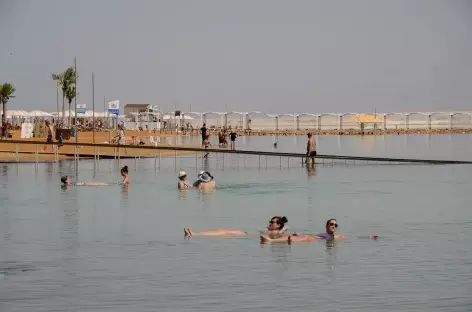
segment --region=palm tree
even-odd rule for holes
[[[7,102],[8,102],[10,98],[14,98],[13,94],[16,90],[16,89],[12,84],[8,83],[3,83],[5,84],[0,84],[0,102],[3,106],[2,123],[5,122],[7,115]]]
[[[57,85],[61,87],[63,98],[62,115],[64,121],[65,107],[65,98],[68,98],[69,102],[69,127],[70,125],[70,106],[71,102],[70,97],[67,97],[67,94],[71,95],[71,91],[67,91],[73,86],[75,91],[75,85],[77,77],[76,73],[73,67],[68,67],[64,72],[60,73],[53,73],[52,75],[52,79],[56,81]],[[72,97],[72,100],[75,96],[75,92],[74,91],[74,97]]]
[[[69,105],[69,116],[68,123],[70,128],[71,126],[71,104],[76,95],[76,88],[75,83],[70,85],[69,85],[68,89],[67,89],[65,94],[65,98],[67,98]]]
[[[55,82],[56,80],[56,86],[57,88],[61,88],[63,96],[62,107],[62,119],[64,118],[65,104],[64,105],[65,93],[65,86],[63,73],[54,73],[52,74],[52,78]],[[62,124],[64,124],[63,121]],[[59,115],[59,112],[58,113]]]

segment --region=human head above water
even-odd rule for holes
[[[274,230],[279,230],[283,229],[288,220],[285,216],[281,217],[279,216],[275,216],[271,218],[269,226],[269,229]]]
[[[330,234],[334,234],[335,233],[338,226],[337,221],[335,218],[331,218],[326,221],[326,232]]]
[[[124,166],[123,168],[122,166],[120,173],[121,171],[121,175],[129,174],[128,173],[128,166]]]
[[[178,180],[184,181],[187,176],[186,172],[184,171],[180,171],[179,174],[178,178],[180,179]]]
[[[62,182],[65,186],[66,185],[70,184],[70,177],[67,175],[63,176],[61,178],[61,184]]]
[[[309,133],[307,134],[308,138],[311,138],[313,136],[311,135],[313,134]]]

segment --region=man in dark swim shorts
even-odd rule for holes
[[[309,164],[309,158],[311,158],[313,165],[315,162],[315,156],[317,155],[316,148],[316,141],[312,138],[312,134],[310,133],[308,133],[307,150],[307,154],[306,163]]]

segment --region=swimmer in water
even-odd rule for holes
[[[277,216],[271,218],[268,226],[263,230],[258,233],[256,232],[246,232],[238,230],[226,229],[218,229],[195,233],[188,228],[184,228],[184,237],[201,236],[235,236],[256,235],[262,232],[273,238],[280,238],[288,229],[285,223],[288,223],[288,219],[284,215],[283,217]]]
[[[310,242],[314,240],[321,239],[330,240],[346,238],[350,237],[343,234],[338,234],[336,233],[338,226],[336,219],[332,218],[332,219],[327,220],[325,227],[325,232],[314,235],[302,235],[295,233],[289,236],[281,237],[277,238],[273,238],[261,235],[260,237],[261,243],[281,243],[304,242]],[[367,236],[366,238],[375,240],[379,237],[376,235]]]
[[[216,186],[216,182],[213,176],[208,172],[203,170],[199,172],[198,179],[197,181],[193,183],[193,186],[200,189],[200,190],[205,191],[213,190]]]
[[[61,179],[62,186],[68,187],[69,186],[100,186],[109,185],[109,184],[101,182],[74,182],[76,183],[71,182],[70,177],[71,176],[65,175],[67,176],[62,176]]]
[[[191,188],[194,186],[192,185],[186,180],[187,176],[186,172],[184,171],[180,171],[179,174],[178,179],[179,177],[178,188],[178,189],[183,190],[181,189]]]
[[[129,185],[131,181],[129,176],[128,173],[128,166],[125,166],[121,168],[120,172],[122,177],[123,177],[123,181],[119,184],[124,185]]]

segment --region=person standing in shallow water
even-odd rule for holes
[[[202,144],[203,146],[203,141],[205,140],[207,136],[207,132],[206,123],[203,123],[203,125],[200,130],[202,139]]]
[[[312,138],[312,134],[310,133],[308,133],[307,149],[307,153],[306,164],[309,164],[311,157],[312,164],[316,163],[315,162],[315,156],[317,155],[316,146],[316,141]]]
[[[131,181],[128,172],[128,166],[125,166],[121,168],[120,173],[123,178],[123,181],[119,184],[124,185],[129,185]]]
[[[185,171],[180,171],[178,178],[179,178],[178,187],[178,189],[183,190],[181,189],[192,188],[193,186],[193,185],[189,183],[186,179],[187,179],[187,175]]]
[[[235,150],[235,141],[237,137],[237,135],[235,131],[234,130],[230,133],[231,145],[231,150]]]

